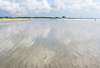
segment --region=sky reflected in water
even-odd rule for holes
[[[0,24],[0,68],[67,68],[65,67],[72,68],[99,68],[100,66],[100,41],[100,21],[99,19],[95,21],[96,20],[91,19],[81,20],[74,20],[76,19],[70,20],[72,19],[64,20],[65,19],[61,20],[57,19],[55,20],[38,20],[21,22],[13,23]]]

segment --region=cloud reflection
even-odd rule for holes
[[[43,26],[39,25],[36,26],[32,25],[26,26],[29,24],[25,23],[24,24],[24,25],[20,23],[18,24],[14,24],[5,26],[0,29],[0,52],[4,50],[8,51],[10,49],[15,49],[20,46],[21,47],[32,46],[33,45],[35,41],[38,36],[43,36],[41,37],[46,38],[48,34],[50,31],[50,26],[48,25]]]

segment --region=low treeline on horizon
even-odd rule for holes
[[[37,18],[36,19],[40,18],[51,19],[63,19],[61,18],[68,19],[100,19],[100,18],[81,18],[69,17],[64,16],[60,17],[13,17],[3,16],[5,17],[0,17],[0,19],[20,19],[31,18],[29,19],[33,18]]]

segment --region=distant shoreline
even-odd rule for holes
[[[53,19],[51,18],[34,18],[30,19],[32,18],[26,18],[20,19],[16,18],[18,19],[0,19],[0,23],[10,23],[15,22],[28,21],[38,20],[42,20]],[[94,19],[72,19],[62,18],[58,19],[60,18],[55,18],[55,20],[96,20]]]
[[[16,22],[25,21],[29,21],[29,19],[0,19],[0,23],[7,23]]]
[[[30,19],[26,18],[28,19],[0,19],[0,23],[8,23],[17,22],[26,21],[39,20],[43,20],[41,19]]]

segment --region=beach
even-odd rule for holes
[[[3,20],[5,21],[4,24],[0,23],[1,24],[0,27],[0,68],[100,68],[100,41],[99,43],[100,37],[100,26],[99,24],[100,20],[94,21],[96,20],[80,20],[71,20],[55,19],[49,20],[51,19],[45,20],[33,20],[29,21],[28,19],[26,20],[13,20],[15,21],[10,20],[8,25],[7,22],[8,20]],[[17,22],[15,23],[14,24],[13,22]],[[10,23],[11,21],[12,23]]]
[[[22,19],[19,18],[17,19],[0,19],[0,23],[7,23],[18,22],[27,21],[40,20],[48,20],[49,18],[48,19],[44,18],[20,18]]]
[[[0,23],[7,23],[18,22],[25,21],[29,21],[29,19],[0,19]],[[31,20],[33,20],[32,18]]]

